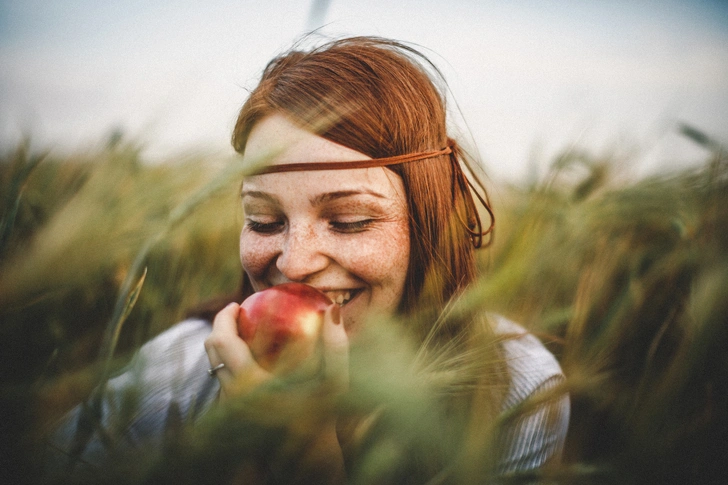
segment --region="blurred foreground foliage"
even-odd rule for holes
[[[635,181],[621,178],[614,163],[588,154],[569,152],[557,159],[547,177],[535,184],[501,189],[496,244],[483,255],[483,277],[462,299],[466,307],[500,312],[523,324],[543,339],[563,364],[572,401],[572,418],[563,465],[545,469],[539,479],[556,483],[723,483],[728,473],[728,159],[719,146],[711,144],[711,156],[702,168]],[[72,157],[29,153],[23,144],[0,159],[0,310],[2,342],[3,457],[30,480],[39,476],[34,454],[41,429],[90,393],[109,347],[102,345],[110,324],[118,324],[118,345],[113,350],[112,372],[125,362],[133,349],[182,318],[185,311],[213,296],[234,291],[240,278],[237,242],[241,216],[237,195],[239,178],[215,179],[233,161],[191,155],[170,163],[149,165],[134,144],[118,143]],[[277,408],[270,394],[249,396],[245,402],[210,413],[206,426],[179,433],[160,459],[158,449],[134,469],[108,470],[109,477],[129,483],[148,482],[208,483],[256,481],[255,473],[242,467],[232,477],[224,465],[267,453],[279,458],[278,482],[296,481],[285,466],[309,446],[302,428],[323,425],[336,404],[313,392],[286,394],[287,406],[273,418],[256,415],[254,410]],[[350,479],[357,483],[398,483],[410,467],[426,465],[430,456],[447,463],[458,445],[448,441],[428,388],[405,372],[414,353],[406,345],[380,347],[399,338],[384,327],[373,348],[387,357],[352,399],[374,409],[384,401],[393,410],[372,433],[369,448]],[[126,319],[113,317],[125,283],[139,281],[138,254],[147,274],[134,307]],[[470,480],[452,470],[442,483]],[[410,436],[405,449],[394,439],[399,432]],[[236,447],[214,447],[229,439]],[[516,484],[534,477],[511,477]],[[314,395],[317,406],[306,405]]]

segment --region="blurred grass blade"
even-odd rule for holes
[[[123,313],[118,324],[115,329],[115,332],[113,336],[112,351],[115,349],[119,336],[121,328],[135,305],[140,293],[147,275],[147,267],[145,267],[142,274],[137,283],[128,296],[125,303]]]
[[[5,195],[4,209],[2,217],[0,221],[0,260],[2,260],[13,229],[20,205],[23,189],[28,179],[37,165],[46,157],[43,155],[37,155],[28,157],[26,153],[27,147],[21,145],[16,154],[18,167],[13,173]]]
[[[722,151],[722,145],[714,139],[701,130],[689,125],[685,123],[681,123],[679,126],[679,132],[699,145],[704,147],[712,151],[717,152]]]
[[[102,364],[101,373],[98,379],[99,384],[87,403],[82,403],[69,462],[69,469],[73,467],[83,454],[87,445],[96,431],[106,446],[113,446],[113,442],[101,423],[103,397],[110,372],[113,357],[123,325],[137,301],[147,275],[146,266],[133,288],[125,292],[121,292],[112,318],[107,326],[104,342],[99,357]],[[125,283],[125,287],[132,286],[128,284],[136,273],[134,265],[128,274]],[[148,246],[139,253],[136,263],[145,260]]]
[[[148,244],[140,252],[136,260],[128,274],[120,292],[112,318],[108,323],[103,345],[99,357],[102,363],[102,375],[100,376],[101,392],[103,392],[104,383],[108,378],[113,357],[124,322],[133,308],[137,300],[147,274],[147,268],[145,267],[140,277],[132,289],[130,287],[133,279],[138,270],[138,267],[145,259],[150,248]]]

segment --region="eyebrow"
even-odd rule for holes
[[[352,190],[340,191],[324,193],[309,199],[310,203],[314,206],[334,200],[359,195],[370,195],[378,198],[385,199],[388,197],[375,191],[367,189],[361,189],[359,190]]]
[[[267,193],[261,191],[243,190],[241,193],[241,198],[248,197],[252,197],[262,199],[267,201],[271,203],[277,204],[280,202],[276,198]]]
[[[367,189],[361,189],[357,190],[350,190],[330,192],[324,193],[313,197],[309,199],[312,206],[316,206],[333,200],[360,195],[370,195],[377,198],[386,199],[386,196],[378,192]],[[275,197],[265,192],[253,190],[243,190],[241,193],[241,197],[251,197],[261,199],[274,204],[280,204],[279,200]]]

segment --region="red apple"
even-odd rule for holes
[[[299,283],[285,283],[254,293],[241,304],[238,320],[238,330],[240,335],[248,345],[254,358],[260,366],[266,370],[277,373],[291,371],[315,352],[326,309],[333,303],[325,294],[310,286]]]

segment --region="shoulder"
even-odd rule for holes
[[[209,364],[204,347],[204,341],[211,331],[211,324],[205,320],[191,319],[176,324],[143,345],[129,364],[123,369],[121,374],[109,380],[104,387],[99,403],[96,430],[87,435],[77,457],[88,465],[101,465],[111,458],[106,443],[110,437],[114,439],[118,450],[132,449],[143,444],[160,445],[168,427],[176,425],[178,421],[193,421],[206,411],[215,400],[219,387],[218,379],[210,379],[207,371]],[[50,432],[48,439],[50,446],[49,467],[51,471],[67,460],[78,438],[78,430],[87,419],[83,405],[78,405],[65,416]],[[170,421],[171,416],[177,417],[174,422]]]
[[[200,319],[188,319],[174,325],[144,344],[139,350],[137,359],[151,359],[157,362],[162,361],[179,360],[181,357],[190,356],[198,354],[193,350],[204,351],[204,341],[210,333],[212,328],[210,322]]]
[[[135,382],[141,384],[143,388],[154,389],[156,395],[167,392],[175,394],[185,389],[204,388],[209,379],[205,371],[209,367],[203,343],[211,331],[211,325],[207,320],[189,319],[178,323],[156,336],[141,347],[131,363],[122,374],[111,381],[112,387],[129,385]]]
[[[563,372],[556,358],[541,342],[537,337],[527,331],[521,326],[500,315],[489,315],[496,335],[502,338],[501,345],[508,368],[511,380],[509,391],[503,404],[503,408],[507,409],[516,405],[537,391],[548,389],[558,384],[564,380]]]
[[[564,382],[565,378],[557,360],[545,347],[538,338],[517,324],[497,315],[489,315],[496,334],[500,337],[504,356],[507,362],[510,378],[510,384],[501,409],[510,416],[503,431],[500,445],[501,455],[498,469],[499,473],[505,473],[535,469],[547,462],[560,460],[568,428],[570,406],[568,394],[560,393],[526,412],[519,411],[519,406],[535,396],[543,396]],[[515,409],[515,414],[508,413]]]

